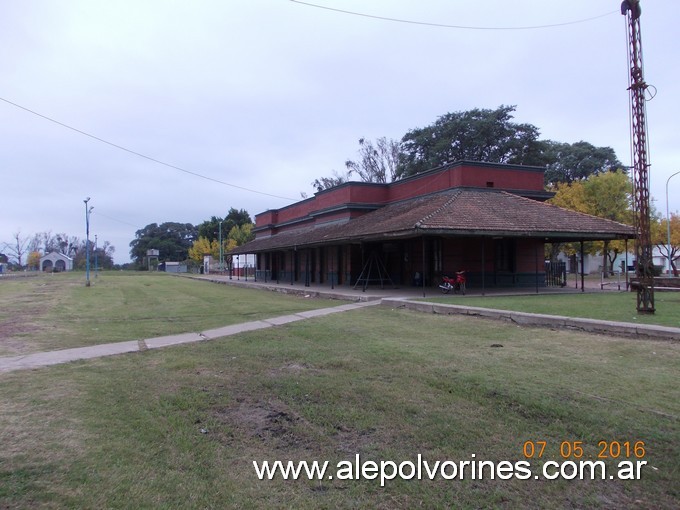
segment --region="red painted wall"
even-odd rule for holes
[[[270,235],[273,231],[264,227],[305,219],[311,221],[310,214],[321,212],[313,221],[319,223],[346,218],[352,218],[365,213],[351,207],[360,204],[383,205],[396,201],[458,187],[490,187],[515,191],[544,191],[544,172],[535,167],[523,167],[515,165],[489,165],[461,162],[445,168],[434,170],[400,181],[389,184],[357,183],[347,183],[334,188],[316,193],[314,197],[307,199],[277,210],[269,210],[256,215],[257,235]],[[281,232],[287,228],[283,227],[275,230]],[[300,224],[294,224],[289,228],[296,228]],[[322,212],[328,208],[328,215]]]

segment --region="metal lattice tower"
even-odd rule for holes
[[[621,13],[627,16],[627,22],[629,45],[628,49],[630,65],[629,88],[631,104],[631,115],[634,198],[636,241],[635,246],[636,252],[638,285],[637,296],[637,313],[654,313],[654,283],[652,249],[650,229],[650,207],[648,145],[646,118],[646,100],[645,96],[648,86],[644,80],[640,24],[640,0],[624,0],[621,6]]]

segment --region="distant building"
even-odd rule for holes
[[[160,264],[159,263],[158,270],[163,271],[169,273],[187,273],[187,268],[186,264],[178,262],[167,261]]]
[[[61,253],[53,251],[45,255],[40,258],[40,270],[46,272],[54,272],[73,271],[73,259]]]
[[[634,229],[627,225],[561,208],[543,202],[553,195],[544,190],[544,168],[525,166],[459,161],[389,184],[350,182],[317,193],[312,197],[279,209],[266,211],[256,215],[255,239],[232,251],[231,255],[256,254],[256,278],[333,285],[350,285],[391,282],[397,285],[437,285],[443,276],[465,269],[471,286],[522,286],[545,285],[544,243],[626,239],[634,239]]]

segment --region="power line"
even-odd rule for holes
[[[98,210],[94,210],[92,214],[96,214],[96,216],[100,216],[107,219],[126,225],[133,227],[138,230],[141,230],[143,227],[138,226],[120,219],[114,218],[105,214],[101,213],[102,212]]]
[[[587,22],[618,13],[618,10],[611,11],[603,14],[588,18],[560,23],[531,26],[503,27],[470,26],[460,25],[455,25],[425,22],[387,17],[334,8],[297,0],[290,0],[291,2],[307,6],[336,12],[351,15],[385,21],[409,24],[433,27],[468,30],[527,30],[542,29],[573,25]]]
[[[65,128],[115,148],[156,163],[182,172],[197,177],[220,184],[245,191],[275,198],[291,201],[296,201],[296,199],[285,197],[264,192],[244,187],[216,179],[160,160],[109,141],[66,124],[18,104],[4,98],[0,97],[1,101]]]

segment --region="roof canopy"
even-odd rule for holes
[[[633,227],[609,220],[565,209],[496,189],[477,189],[458,188],[393,203],[354,219],[340,223],[331,223],[285,231],[268,237],[258,238],[235,249],[232,253],[253,253],[298,247],[346,243],[368,242],[428,235],[482,237],[539,237],[551,242],[590,240],[606,240],[635,238]]]

